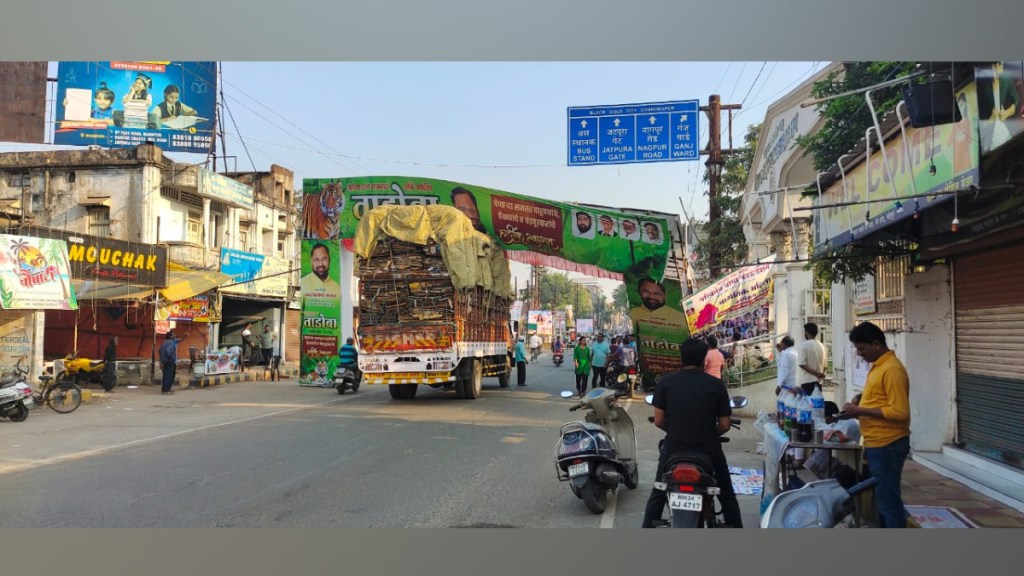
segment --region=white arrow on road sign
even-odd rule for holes
[[[582,128],[586,128],[587,126],[587,122],[586,120],[582,120],[581,122],[581,126]]]
[[[619,118],[616,118],[613,123],[617,128],[619,126],[621,122]]]
[[[653,116],[652,115],[649,119],[649,123],[653,125],[656,123],[656,118]]]

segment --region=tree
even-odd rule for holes
[[[626,314],[628,313],[629,307],[627,295],[627,289],[625,283],[618,285],[613,292],[611,307],[613,312],[620,312]]]
[[[593,308],[590,298],[586,294],[586,288],[581,288],[564,273],[552,272],[542,267],[538,267],[537,274],[539,278],[540,309],[547,310],[561,310],[570,305],[574,306],[575,316],[590,314]],[[526,288],[520,290],[520,298],[526,302],[532,302],[531,295]],[[577,307],[577,289],[580,293],[579,302]]]
[[[797,137],[796,144],[812,155],[814,168],[820,172],[833,168],[841,156],[849,153],[861,141],[867,128],[875,125],[863,92],[823,102],[817,108],[824,120],[822,128],[814,133]],[[874,263],[878,257],[894,257],[907,252],[905,247],[889,243],[882,245],[863,245],[852,243],[814,256],[805,268],[813,269],[817,278],[828,283],[839,283],[848,279],[857,281],[874,272]],[[912,62],[850,62],[844,64],[843,70],[831,73],[812,87],[811,94],[817,99],[867,87],[912,73],[917,65]],[[893,110],[902,98],[899,85],[872,92],[872,99],[877,112]],[[817,195],[817,187],[806,190],[804,195]]]
[[[731,267],[744,263],[748,252],[741,216],[739,212],[744,191],[753,160],[761,125],[757,124],[748,127],[744,140],[744,145],[733,154],[726,156],[718,192],[718,201],[721,216],[718,220],[701,224],[702,229],[707,236],[707,241],[695,247],[698,257],[696,265],[700,268],[708,268],[709,255],[717,253],[719,266],[727,272],[731,272]],[[703,182],[709,182],[709,175],[705,173]]]

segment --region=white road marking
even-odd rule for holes
[[[617,490],[609,495],[606,509],[602,515],[600,526],[601,529],[610,529],[614,527],[614,522],[617,505],[617,498],[618,490]],[[630,404],[631,403],[626,402],[622,403],[623,409],[628,415]]]

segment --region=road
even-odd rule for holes
[[[0,480],[6,497],[0,527],[527,527],[592,528],[639,527],[656,463],[657,431],[646,420],[652,409],[638,399],[627,406],[637,426],[640,489],[620,488],[603,515],[592,515],[555,475],[553,452],[559,425],[574,418],[567,410],[572,404],[557,393],[574,388],[570,365],[554,367],[548,354],[528,367],[528,387],[499,389],[496,379],[485,379],[484,395],[476,401],[456,400],[453,392],[421,387],[415,401],[394,401],[383,386],[366,386],[342,396],[333,390],[299,387],[294,381],[233,383],[213,388],[182,390],[169,398],[150,386],[109,394],[67,416],[37,408],[23,424],[0,419]],[[733,434],[727,452],[732,466],[759,468],[755,434],[750,426]],[[739,496],[747,527],[757,526],[757,496]]]

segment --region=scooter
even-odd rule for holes
[[[31,388],[25,380],[27,372],[21,368],[19,359],[16,369],[16,375],[12,378],[3,379],[0,383],[0,417],[8,418],[14,422],[21,422],[27,419],[29,412],[35,405]]]
[[[553,362],[556,367],[561,365],[564,360],[564,352],[553,352]]]
[[[833,528],[840,525],[855,509],[854,497],[877,486],[877,478],[871,477],[847,489],[842,486],[838,480],[832,479],[810,482],[798,489],[781,493],[772,500],[761,519],[760,528]]]
[[[608,375],[608,381],[612,382],[612,387],[623,396],[633,398],[633,391],[638,390],[639,380],[640,377],[636,367],[632,366],[626,368],[616,365]]]
[[[357,373],[358,369],[346,366],[339,366],[336,370],[333,377],[334,386],[337,390],[339,395],[344,395],[349,388],[354,392],[358,391],[362,375]]]
[[[72,378],[81,388],[90,384],[99,384],[109,393],[105,377],[106,364],[104,360],[95,360],[79,357],[76,351],[66,356],[63,362],[63,369],[56,373],[56,382],[61,383]]]
[[[667,505],[670,515],[670,520],[662,523],[662,527],[683,528],[714,528],[726,526],[721,517],[722,512],[720,508],[716,510],[714,497],[720,493],[719,482],[732,480],[728,478],[723,480],[715,477],[713,461],[706,454],[698,452],[680,452],[669,455],[661,472],[661,481],[656,481],[653,488],[667,492]],[[745,407],[749,401],[743,395],[730,398],[730,407],[736,409]],[[739,429],[740,420],[730,418],[730,423],[733,428]],[[654,395],[647,395],[645,399],[647,404],[652,404]],[[728,442],[730,438],[719,436],[720,442]],[[653,416],[648,420],[653,423]]]
[[[638,488],[639,476],[636,458],[636,443],[633,423],[627,412],[619,405],[618,396],[614,390],[606,388],[597,388],[584,395],[569,411],[574,411],[582,408],[586,410],[584,421],[569,422],[561,426],[559,440],[555,447],[556,471],[559,481],[568,481],[571,490],[577,498],[581,498],[589,511],[595,514],[603,513],[607,505],[607,492],[617,490],[620,482],[630,489]],[[561,398],[570,398],[575,395],[569,391],[562,391]]]

